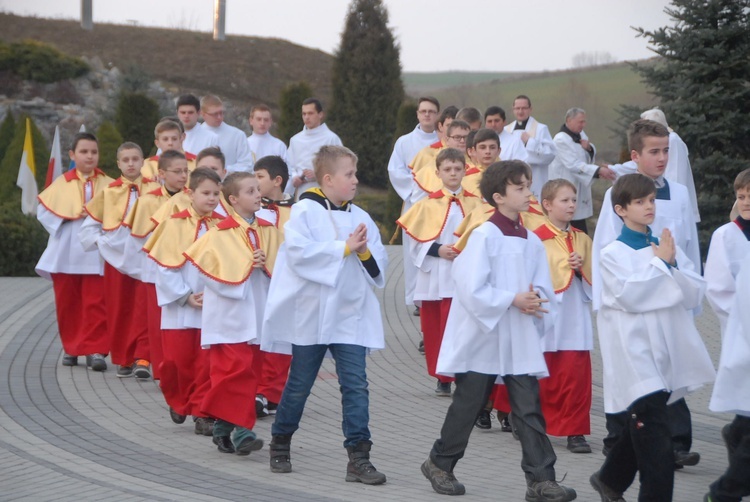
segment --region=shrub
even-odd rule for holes
[[[126,92],[120,96],[116,110],[115,125],[123,140],[135,142],[140,145],[146,156],[154,147],[154,127],[158,123],[160,116],[158,104],[154,100],[143,94]]]
[[[36,276],[34,268],[46,246],[48,234],[34,216],[28,216],[21,213],[20,194],[16,197],[12,197],[0,206],[0,233],[3,237],[0,241],[0,276]]]
[[[120,176],[120,171],[117,165],[116,153],[118,148],[123,142],[123,138],[112,122],[106,121],[101,124],[96,133],[99,146],[99,167],[108,175],[116,179]]]
[[[8,45],[0,43],[0,70],[8,70],[26,80],[31,80],[43,83],[50,83],[71,78],[76,78],[86,74],[89,70],[89,66],[81,59],[66,55],[52,46],[35,40],[25,40]]]
[[[304,125],[301,115],[301,109],[303,101],[313,95],[311,87],[305,82],[298,82],[287,86],[282,90],[279,98],[280,116],[278,124],[278,135],[284,142],[288,144],[291,137],[302,130]]]

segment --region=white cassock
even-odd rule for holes
[[[391,184],[403,202],[401,216],[412,207],[410,196],[415,187],[414,178],[409,164],[420,151],[438,140],[437,132],[425,133],[418,124],[413,131],[397,139],[388,166],[388,173]],[[411,305],[414,300],[414,289],[416,285],[416,269],[409,256],[409,243],[412,239],[402,230],[402,243],[405,290],[405,305]]]
[[[523,143],[519,135],[515,135],[503,129],[499,136],[501,150],[499,158],[504,161],[507,160],[520,160],[528,163],[529,156]],[[532,180],[534,175],[533,168],[532,169]]]
[[[590,144],[593,150],[593,154],[589,154],[579,143],[574,142],[570,135],[564,132],[558,132],[554,138],[554,144],[556,148],[556,156],[549,166],[549,179],[563,178],[569,181],[575,185],[577,192],[577,205],[573,220],[580,220],[585,219],[593,215],[593,203],[591,186],[599,166],[594,164],[596,151],[594,145]],[[588,140],[586,134],[582,130],[581,139]]]
[[[602,357],[605,413],[617,413],[623,411],[637,399],[660,390],[671,392],[669,403],[676,401],[703,384],[713,381],[715,374],[711,359],[696,328],[690,310],[700,306],[705,289],[705,283],[685,254],[678,247],[676,260],[679,268],[670,268],[647,247],[637,250],[618,240],[612,243],[602,250],[600,273],[603,282],[602,303],[596,320]]]
[[[745,416],[750,416],[750,308],[750,254],[748,254],[741,264],[736,283],[737,287],[732,300],[733,306],[730,310],[722,342],[722,347],[717,376],[709,406],[710,410],[716,412],[729,412]]]
[[[191,129],[185,131],[185,139],[182,144],[184,151],[193,153],[197,155],[202,150],[206,148],[218,146],[219,144],[219,139],[217,135],[205,128],[200,125],[202,124],[197,124]]]
[[[630,160],[621,164],[611,164],[607,166],[615,173],[617,178],[627,174],[633,174],[637,173],[638,166],[634,161]]]
[[[541,240],[532,232],[528,232],[527,239],[504,235],[493,222],[487,221],[475,229],[461,254],[453,261],[452,274],[455,284],[455,293],[448,317],[436,369],[437,373],[448,376],[471,371],[489,375],[498,375],[497,382],[502,383],[502,375],[531,375],[539,378],[549,376],[543,353],[542,338],[552,327],[554,320],[554,307],[540,319],[525,314],[511,305],[517,293],[527,291],[531,283],[541,297],[549,299],[554,297],[545,250]]]
[[[590,351],[594,349],[593,342],[593,330],[591,318],[591,286],[585,281],[574,276],[568,290],[555,294],[555,298],[551,300],[557,313],[553,329],[545,334],[543,341],[543,348],[545,352],[567,351]]]
[[[708,284],[706,296],[713,309],[720,321],[722,337],[726,330],[727,321],[735,301],[737,280],[742,262],[750,255],[750,243],[736,222],[730,222],[718,228],[712,236],[704,271],[704,276]]]
[[[247,142],[253,156],[254,161],[267,156],[280,156],[285,162],[287,159],[287,148],[283,141],[271,135],[270,133],[260,134],[253,133],[253,134],[247,137]]]
[[[158,269],[155,282],[157,302],[161,309],[161,329],[172,329],[201,328],[201,309],[192,308],[187,302],[182,305],[177,302],[189,293],[197,294],[203,292],[205,281],[204,277],[192,263],[186,261],[181,268],[167,268],[157,264]]]
[[[241,130],[224,122],[217,127],[212,127],[204,122],[201,127],[215,134],[218,138],[218,145],[225,157],[225,166],[228,173],[240,171],[253,172],[253,157],[247,142],[247,135]]]
[[[357,206],[351,205],[349,211],[329,211],[318,202],[304,198],[292,207],[291,216],[284,228],[285,241],[280,248],[270,286],[262,330],[261,349],[268,352],[291,352],[290,344],[299,345],[332,344],[336,343],[359,345],[372,350],[383,349],[385,344],[380,305],[372,287],[384,288],[387,263],[387,254],[381,242],[378,228],[368,214]],[[370,277],[355,252],[344,257],[346,239],[361,222],[367,226],[368,248],[381,271],[374,279]]]
[[[687,189],[681,184],[665,179],[669,187],[670,200],[656,199],[656,211],[655,218],[650,227],[654,237],[659,237],[664,228],[668,228],[671,232],[676,244],[688,257],[693,264],[701,264],[699,243],[697,229],[690,206]],[[618,238],[624,224],[614,211],[611,201],[611,188],[606,191],[595,230],[592,248],[592,266],[593,306],[594,310],[598,310],[601,303],[601,290],[602,286],[599,266],[600,254],[603,249]],[[695,314],[700,313],[700,306],[696,309]]]
[[[248,279],[240,285],[232,285],[220,282],[204,276],[205,284],[202,313],[201,345],[246,343],[259,344],[263,317],[270,283],[270,278],[260,269],[253,269]]]
[[[689,159],[689,155],[687,146],[678,134],[674,131],[670,131],[669,140],[669,156],[667,165],[664,176],[684,185],[688,190],[692,209],[694,213],[696,222],[700,222],[700,217],[693,175]]]
[[[409,239],[408,249],[411,261],[417,270],[416,285],[414,295],[414,301],[437,301],[444,298],[450,298],[454,297],[455,284],[451,272],[453,261],[428,255],[429,248],[436,242],[443,244],[453,244],[457,239],[453,233],[463,220],[464,215],[457,203],[450,203],[448,214],[441,232],[437,240],[419,242],[414,239]]]
[[[526,161],[532,168],[532,177],[533,177],[531,190],[538,199],[541,194],[541,189],[548,180],[548,168],[550,164],[554,159],[556,154],[556,148],[551,135],[547,126],[530,117],[527,122],[525,129],[515,129],[517,121],[514,121],[504,127],[506,131],[520,138],[524,131],[530,136],[525,146],[528,157]]]
[[[305,126],[302,131],[298,133],[291,138],[287,155],[290,177],[285,192],[291,195],[295,195],[295,190],[292,184],[292,178],[298,176],[302,176],[304,170],[308,169],[313,170],[313,159],[315,155],[322,146],[329,145],[335,145],[342,146],[343,144],[340,138],[324,123],[313,129],[309,129]],[[319,186],[316,181],[312,180],[301,184],[296,190],[297,197],[310,188]]]
[[[37,218],[49,234],[47,246],[35,267],[36,274],[46,279],[51,279],[52,273],[103,275],[104,271],[104,262],[99,252],[95,249],[85,250],[78,235],[85,219],[66,220],[49,211],[43,204],[39,204],[37,211]],[[87,202],[91,199],[91,195],[87,193]]]
[[[85,251],[97,250],[105,261],[120,272],[141,281],[141,268],[142,260],[138,253],[142,250],[142,244],[131,238],[130,229],[122,224],[112,231],[104,231],[101,223],[90,216],[87,216],[80,228],[78,236]],[[125,217],[133,207],[138,197],[138,191],[131,190],[129,200],[125,210]]]

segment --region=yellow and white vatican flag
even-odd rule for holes
[[[36,214],[37,205],[38,187],[35,178],[35,174],[36,170],[33,149],[30,118],[26,118],[26,132],[23,152],[16,184],[22,189],[22,212],[27,215],[32,215]]]

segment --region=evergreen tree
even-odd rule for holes
[[[0,164],[0,200],[15,199],[19,200],[19,212],[21,189],[16,186],[16,182],[23,152],[26,130],[26,121],[27,115],[21,115],[16,123],[13,139],[10,143]],[[32,119],[31,124],[31,129],[36,173],[35,178],[40,191],[44,188],[50,152],[45,138]]]
[[[119,146],[123,143],[123,139],[119,132],[111,122],[106,121],[101,124],[96,133],[99,146],[99,167],[108,175],[114,178],[118,178],[121,174],[117,164],[116,152]]]
[[[291,137],[302,130],[304,126],[301,114],[302,102],[313,95],[311,87],[305,82],[301,81],[287,86],[282,89],[279,100],[280,114],[280,118],[278,124],[278,137],[288,145]]]
[[[733,198],[732,182],[735,176],[749,164],[750,156],[750,85],[750,65],[747,58],[750,53],[750,0],[672,0],[672,5],[665,10],[675,22],[673,26],[663,27],[650,32],[638,27],[639,34],[648,40],[653,49],[662,58],[655,64],[636,64],[635,68],[655,95],[659,97],[670,126],[674,128],[689,147],[701,214],[700,233],[704,251],[713,230],[727,221]]]
[[[160,115],[158,104],[154,100],[143,94],[126,92],[121,95],[116,109],[115,122],[116,127],[124,140],[137,143],[144,150],[144,155],[148,156],[154,148],[154,128],[159,121]]]
[[[404,97],[398,46],[388,26],[388,13],[381,0],[353,0],[350,6],[341,42],[334,61],[332,72],[333,100],[330,115],[331,128],[340,136],[344,144],[358,154],[358,176],[361,182],[378,187],[387,187],[387,164],[391,149],[398,110]]]
[[[16,125],[12,112],[8,108],[5,118],[0,126],[0,161],[4,158],[5,153],[13,138],[15,133]]]

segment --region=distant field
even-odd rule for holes
[[[449,71],[445,72],[419,72],[403,73],[402,78],[407,94],[414,95],[421,94],[427,92],[434,92],[439,89],[465,85],[470,85],[491,82],[494,80],[520,75],[519,73],[507,72],[476,72]]]
[[[619,105],[626,104],[647,108],[657,104],[640,81],[640,77],[625,63],[596,68],[522,75],[509,73],[473,73],[405,74],[414,89],[425,91],[430,89],[426,86],[419,88],[415,74],[429,83],[429,74],[438,82],[448,82],[454,78],[466,82],[450,87],[434,87],[432,91],[442,104],[453,104],[457,106],[474,106],[482,110],[491,105],[499,105],[505,109],[509,120],[513,120],[511,108],[514,97],[524,93],[532,98],[533,115],[549,126],[553,136],[562,124],[566,110],[576,105],[587,110],[588,120],[586,131],[598,149],[600,160],[616,160],[620,146],[620,138],[615,138],[609,128],[614,126]]]

